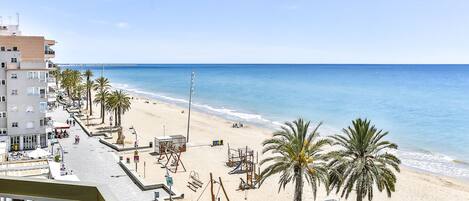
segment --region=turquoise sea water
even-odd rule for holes
[[[340,132],[341,128],[348,126],[352,119],[359,117],[371,119],[376,126],[390,132],[388,139],[399,144],[400,149],[397,153],[405,165],[430,172],[452,176],[469,178],[469,112],[469,65],[285,65],[273,65],[269,64],[259,65],[196,64],[166,65],[162,64],[154,65],[122,65],[104,66],[104,75],[110,79],[113,86],[161,100],[187,106],[190,77],[192,71],[196,72],[194,102],[196,109],[230,119],[244,121],[271,127],[277,126],[280,122],[293,120],[298,117],[303,117],[315,122],[324,121],[323,135]],[[83,70],[89,68],[95,71],[96,78],[101,74],[101,66],[85,66],[77,68]]]

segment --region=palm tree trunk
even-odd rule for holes
[[[118,126],[118,118],[117,120],[118,116],[118,111],[116,108],[114,111],[114,118],[115,116],[114,121],[115,126]]]
[[[355,200],[359,201],[362,201],[363,199],[361,190],[358,188],[357,191],[357,199]]]
[[[303,181],[302,172],[300,167],[295,167],[294,170],[295,184],[295,188],[294,201],[302,201],[303,187]]]
[[[90,116],[93,114],[92,109],[92,102],[91,91],[91,87],[90,89],[89,87],[88,92],[89,106]]]
[[[102,102],[101,105],[101,112],[102,122],[100,123],[104,123],[105,115],[104,106],[104,102]]]
[[[119,109],[118,113],[119,121],[118,122],[120,127],[121,125],[121,116],[122,114],[120,106],[118,109]]]

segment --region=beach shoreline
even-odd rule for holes
[[[260,127],[244,122],[245,128],[231,128],[234,122],[215,115],[195,110],[191,112],[191,123],[190,138],[187,151],[182,156],[187,172],[180,172],[173,174],[175,181],[175,188],[180,192],[184,192],[187,197],[183,200],[190,200],[197,197],[199,192],[194,192],[186,188],[188,173],[193,171],[197,172],[203,180],[207,179],[209,172],[221,177],[230,195],[230,199],[243,200],[244,192],[235,190],[239,184],[239,179],[243,175],[231,175],[226,173],[231,169],[224,165],[227,159],[226,153],[228,144],[230,148],[241,148],[248,147],[258,153],[262,151],[261,142],[270,137],[274,129]],[[143,146],[153,141],[155,137],[171,135],[186,135],[187,123],[187,107],[182,107],[176,104],[124,90],[131,96],[131,109],[122,116],[122,127],[126,129],[132,127],[138,131],[138,143]],[[456,178],[426,172],[404,166],[401,166],[401,172],[397,174],[398,179],[396,189],[391,198],[387,198],[386,193],[375,193],[375,200],[398,200],[435,201],[444,200],[449,196],[459,200],[469,200],[469,182]],[[261,188],[248,191],[250,200],[290,200],[293,196],[293,188],[288,187],[277,194],[277,177],[272,177]],[[164,183],[164,171],[150,150],[140,152],[141,162],[147,164],[145,181],[151,183]],[[318,200],[340,197],[337,195],[327,195],[323,185],[318,190]],[[126,136],[127,147],[132,145],[135,135],[124,132]],[[132,158],[133,151],[125,151],[116,153],[124,158]],[[215,147],[209,146],[213,140],[223,140],[226,145]],[[312,190],[307,189],[304,196],[306,200],[313,200]],[[100,125],[107,128],[109,116],[107,115],[104,123]],[[94,114],[99,113],[99,107],[94,106]],[[439,194],[433,194],[433,189],[439,189]],[[339,200],[355,200],[352,194],[348,199]],[[259,161],[265,156],[259,153]],[[94,122],[100,121],[95,115]],[[139,169],[140,177],[144,173]],[[110,142],[115,143],[115,136]],[[113,86],[112,90],[119,89]]]
[[[193,112],[200,113],[209,116],[213,116],[221,119],[221,121],[234,122],[232,123],[241,122],[257,128],[264,129],[272,133],[282,125],[278,122],[272,121],[266,122],[263,124],[255,122],[251,122],[248,120],[243,121],[238,119],[233,119],[223,115],[219,114],[212,113],[206,110],[201,109],[192,107]],[[116,87],[113,85],[114,90],[118,89],[123,90],[133,97],[140,99],[147,100],[151,103],[157,102],[166,104],[167,106],[172,107],[178,108],[182,111],[186,111],[188,102],[184,103],[180,103],[168,100],[161,98],[152,97],[152,95],[135,92],[126,88]],[[458,178],[457,176],[442,173],[438,173],[433,171],[420,168],[405,164],[401,164],[401,167],[414,171],[418,173],[428,174],[448,178],[455,179],[461,182],[469,184],[469,177]],[[340,130],[323,124],[319,130],[322,136],[329,136],[337,133],[341,133]],[[465,161],[459,162],[461,163],[453,162],[460,165],[464,165],[469,167]],[[184,108],[183,104],[187,104]],[[452,162],[451,160],[447,162]]]
[[[186,135],[187,121],[187,109],[180,106],[150,97],[126,91],[133,97],[131,110],[124,115],[123,126],[134,126],[143,134],[139,134],[139,139],[147,142],[152,141],[153,137],[165,135],[178,134]],[[443,200],[448,197],[455,196],[461,198],[457,200],[469,200],[469,181],[462,179],[440,175],[406,166],[402,164],[400,173],[398,173],[398,186],[396,191],[391,198],[386,198],[385,193],[376,194],[377,200]],[[247,128],[231,128],[232,121],[223,118],[199,111],[192,111],[191,128],[191,138],[188,144],[189,147],[194,147],[209,144],[211,140],[222,139],[233,147],[240,147],[247,146],[261,152],[261,142],[265,139],[269,137],[274,129],[262,128],[246,123]],[[292,189],[286,189],[290,193],[276,195],[281,197],[280,201],[288,198],[284,197],[290,195]],[[443,193],[439,195],[433,195],[432,189],[439,188]],[[262,195],[266,189],[261,187],[258,197]],[[224,160],[223,155],[213,156],[219,160]],[[209,171],[212,168],[204,166],[202,169]],[[269,185],[276,185],[272,178]],[[220,168],[215,168],[211,171],[218,172]],[[319,197],[328,197],[322,192]],[[155,128],[154,125],[160,125],[161,128]],[[203,154],[211,155],[208,151]],[[426,194],[432,195],[430,197],[424,195]],[[161,126],[165,124],[165,129]],[[276,196],[271,198],[275,200]],[[229,179],[226,183],[230,183]]]

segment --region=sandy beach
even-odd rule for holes
[[[243,148],[247,146],[259,154],[259,161],[263,158],[261,142],[270,136],[273,130],[247,124],[244,128],[232,128],[232,122],[219,117],[196,111],[192,111],[190,138],[187,149],[182,155],[182,161],[187,171],[181,171],[182,167],[179,167],[179,172],[171,174],[174,178],[174,187],[176,191],[185,194],[184,200],[209,200],[209,186],[201,196],[202,190],[209,180],[209,173],[212,172],[215,180],[221,177],[230,200],[282,200],[291,200],[293,196],[293,185],[287,186],[285,190],[278,192],[277,177],[268,179],[259,189],[244,191],[237,190],[241,178],[245,178],[246,174],[227,174],[234,168],[226,167],[228,143],[231,148]],[[187,109],[172,104],[133,95],[131,110],[123,115],[122,122],[126,137],[126,146],[133,144],[135,137],[127,130],[132,126],[138,131],[138,145],[145,145],[153,141],[155,137],[166,135],[186,135],[187,123]],[[373,200],[387,200],[400,201],[407,200],[420,201],[469,200],[469,183],[456,179],[417,171],[401,166],[402,170],[398,175],[398,180],[395,193],[389,198],[383,193],[375,192]],[[166,172],[157,161],[157,156],[150,154],[153,150],[148,149],[140,151],[140,161],[137,172],[148,183],[165,183],[164,176]],[[193,171],[197,172],[204,185],[195,192],[188,188],[189,174]],[[340,198],[336,195],[327,195],[322,185],[318,190],[317,200],[323,200],[327,198]],[[304,200],[313,200],[312,190],[305,185]],[[214,140],[223,140],[226,145],[213,147],[208,146]],[[133,151],[116,153],[125,157],[132,157]],[[217,183],[214,188],[215,194],[219,191]],[[99,123],[100,119],[95,118],[91,121]],[[98,114],[99,108],[95,106],[94,111]],[[113,139],[108,140],[112,142],[117,137],[113,133]],[[347,200],[356,200],[353,195]],[[109,125],[107,116],[105,125]],[[129,167],[133,167],[132,161]],[[145,162],[145,170],[142,169]],[[97,124],[95,129],[101,125]]]

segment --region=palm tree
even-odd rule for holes
[[[81,83],[81,76],[80,72],[76,70],[67,69],[63,71],[62,72],[61,76],[62,80],[62,86],[65,88],[70,99],[72,99],[73,94],[73,90]]]
[[[389,133],[376,129],[367,119],[363,120],[361,118],[352,121],[352,126],[342,130],[345,135],[335,135],[331,137],[335,142],[334,144],[341,148],[330,153],[331,159],[328,166],[331,168],[329,180],[329,189],[336,188],[336,193],[340,192],[342,187],[341,196],[347,199],[351,191],[355,191],[357,195],[356,201],[362,201],[367,195],[369,201],[373,199],[373,185],[376,184],[378,190],[381,192],[385,189],[389,198],[395,190],[396,177],[391,168],[398,172],[400,171],[399,167],[400,161],[397,157],[386,151],[397,149],[397,145],[388,141],[381,140]]]
[[[92,115],[92,106],[91,101],[92,103],[91,90],[93,85],[92,81],[93,82],[90,78],[93,76],[93,72],[92,71],[88,69],[88,71],[87,69],[83,75],[86,77],[86,89],[87,97],[86,104],[87,102],[86,108],[88,111],[88,104],[89,106],[90,115]]]
[[[117,126],[121,126],[121,115],[123,114],[131,108],[131,105],[130,98],[124,91],[120,90],[116,90],[111,93],[107,100],[107,105],[110,111],[114,111],[115,117],[115,125]]]
[[[104,77],[100,77],[96,79],[95,82],[93,89],[99,93],[95,95],[101,94],[102,96],[103,97],[98,98],[98,102],[97,99],[96,101],[97,97],[95,97],[95,102],[101,104],[101,111],[100,115],[102,119],[102,122],[100,123],[104,123],[105,115],[105,103],[106,97],[104,96],[103,95],[107,95],[110,87],[110,84],[108,79]]]
[[[104,106],[109,95],[109,92],[107,91],[100,91],[95,94],[94,103],[96,104],[100,104],[101,106],[101,114],[102,122],[100,123],[104,123],[104,117],[105,119],[104,112]]]
[[[327,183],[328,172],[326,166],[327,155],[323,153],[323,147],[331,143],[330,139],[316,139],[319,135],[318,130],[321,124],[319,124],[310,132],[308,131],[310,123],[309,121],[306,122],[301,118],[292,122],[285,122],[285,125],[280,130],[273,133],[273,137],[264,141],[263,144],[264,148],[263,153],[271,152],[274,155],[261,161],[261,165],[268,163],[270,164],[262,171],[260,177],[260,185],[269,177],[275,174],[280,174],[279,187],[279,191],[291,182],[295,182],[295,188],[294,201],[302,201],[304,178],[311,185],[314,195],[316,198],[317,187],[322,183]]]
[[[89,102],[89,114],[91,117],[92,113],[92,100],[91,91],[93,88],[95,82],[93,80],[89,80],[91,81],[85,83],[85,85],[87,92],[86,90],[87,96],[87,102]]]
[[[85,84],[78,84],[73,90],[73,96],[72,100],[78,100],[78,104],[81,111],[81,103],[84,93],[86,93],[86,88]]]
[[[50,71],[50,75],[52,75],[55,79],[56,85],[58,89],[59,87],[59,83],[61,79],[61,73],[62,75],[61,68],[56,64],[54,64],[54,70]]]

